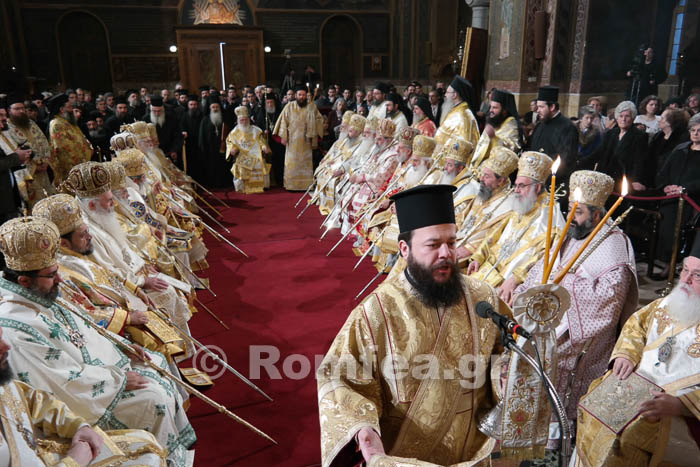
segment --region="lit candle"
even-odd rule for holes
[[[306,82],[307,92],[311,93],[310,92],[310,83],[308,82]]]
[[[545,266],[549,264],[551,241],[552,220],[556,186],[556,174],[561,162],[560,156],[558,156],[551,168],[552,172],[549,205],[548,220],[546,236],[545,240],[546,244],[544,262]],[[545,276],[546,270],[546,266],[543,271],[542,284],[545,284],[547,280],[547,276]]]
[[[568,215],[566,224],[564,229],[560,236],[560,238],[552,256],[549,264],[545,266],[545,279],[544,284],[548,281],[554,264],[559,253],[562,247],[564,240],[572,222],[576,211],[578,207],[582,194],[581,190],[578,186],[574,192],[574,202],[573,206]]]
[[[566,266],[558,275],[553,282],[558,285],[576,261],[593,239],[606,223],[607,221],[619,206],[628,192],[628,185],[626,175],[623,179],[621,195],[615,203],[591,233],[574,257],[568,262]]]

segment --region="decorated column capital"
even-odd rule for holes
[[[484,29],[488,29],[489,19],[489,14],[490,0],[465,0],[465,2],[472,10],[472,21],[471,26],[477,28]]]

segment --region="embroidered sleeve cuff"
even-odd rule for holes
[[[679,397],[681,401],[688,410],[696,419],[700,419],[700,391],[695,391],[683,395]]]
[[[136,284],[133,283],[128,280],[125,280],[124,285],[131,293],[136,294],[137,288],[138,288]]]
[[[123,330],[125,325],[129,323],[129,314],[126,310],[119,308],[114,308],[114,312],[112,318],[109,323],[107,327],[108,330],[116,334],[121,334]]]
[[[80,464],[73,459],[69,456],[65,456],[62,460],[58,467],[80,467]]]

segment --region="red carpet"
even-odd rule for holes
[[[273,379],[262,369],[260,379],[252,381],[275,400],[269,402],[230,373],[225,372],[205,394],[268,434],[278,442],[277,447],[194,397],[188,413],[197,435],[195,466],[301,466],[320,465],[320,441],[315,379],[312,367],[306,377],[293,379],[283,373],[283,361],[288,355],[301,354],[313,365],[315,356],[323,356],[349,313],[357,303],[353,298],[376,273],[368,259],[355,271],[351,271],[358,258],[352,254],[349,240],[337,248],[329,258],[325,255],[340,237],[339,231],[331,232],[319,243],[321,216],[315,207],[309,208],[301,219],[295,219],[300,210],[293,207],[302,194],[275,189],[264,194],[242,195],[234,192],[218,193],[232,208],[220,208],[225,219],[221,222],[230,229],[231,235],[216,228],[249,255],[249,260],[205,233],[210,268],[201,275],[208,277],[217,299],[205,290],[198,292],[198,297],[231,328],[227,331],[202,309],[190,322],[192,334],[204,344],[216,346],[223,350],[230,365],[250,378],[249,346],[275,346],[281,357],[275,366],[281,375],[281,379]],[[301,363],[294,363],[292,372],[300,372]]]

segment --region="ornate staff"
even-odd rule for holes
[[[326,256],[329,256],[361,222],[368,213],[376,206],[401,178],[411,166],[409,165],[404,169],[402,171],[397,178],[396,176],[382,194],[374,201],[370,207],[366,209],[364,214],[362,214],[349,230],[340,239],[327,254]]]
[[[297,208],[298,206],[304,198],[308,195],[311,190],[316,184],[315,180],[314,182],[312,182],[304,193],[295,204],[294,207]]]
[[[154,308],[150,310],[165,321],[171,326],[177,329],[182,337],[190,342],[195,346],[204,351],[215,359],[221,365],[236,376],[242,381],[267,399],[271,402],[274,400],[247,378],[228,364],[227,362],[223,360],[214,352],[188,333],[173,321],[171,319],[167,314],[159,309]]]
[[[373,246],[379,242],[390,225],[389,223],[388,225],[384,227],[382,231],[379,233],[374,242],[370,242],[370,244],[367,249],[356,264],[353,269],[353,271],[357,269],[364,259],[368,256],[369,252],[373,249]]]
[[[624,219],[629,213],[634,208],[631,205],[624,213],[620,215],[596,241],[578,258],[570,270],[571,273],[575,273],[578,268],[590,255],[607,237],[611,235],[612,231],[621,224]]]
[[[140,360],[147,366],[166,378],[185,389],[189,393],[200,399],[209,405],[215,408],[216,410],[248,428],[276,445],[278,444],[274,439],[248,422],[227,409],[227,408],[206,396],[188,384],[177,378],[167,371],[154,364],[148,360],[142,360],[140,355],[130,346],[119,340],[106,330],[90,320],[91,319],[75,311],[70,306],[62,307],[83,320],[86,325],[92,328],[115,345],[126,351],[129,355],[133,355]],[[61,288],[66,286],[59,285]]]
[[[457,243],[457,248],[461,247],[474,232],[479,225],[484,222],[488,222],[493,214],[507,199],[509,195],[513,192],[513,188],[511,188],[504,193],[503,197],[497,204],[490,212],[486,213],[476,221],[472,227],[465,234],[461,241]]]

